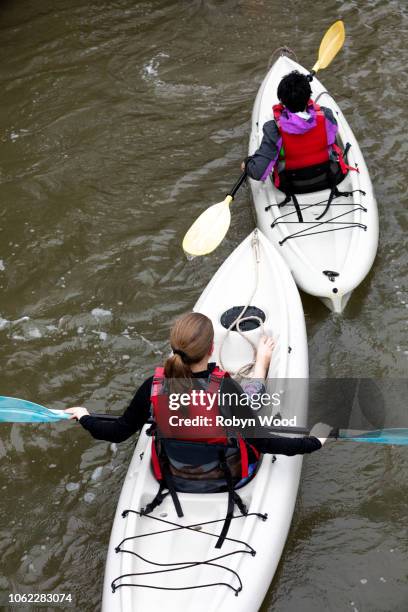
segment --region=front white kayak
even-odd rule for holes
[[[350,171],[338,186],[339,192],[353,192],[351,196],[335,198],[328,211],[321,220],[316,219],[324,210],[331,191],[327,190],[297,195],[304,222],[300,223],[292,201],[281,208],[277,205],[285,199],[284,194],[275,188],[270,177],[264,182],[250,180],[259,228],[278,249],[290,268],[299,287],[304,291],[321,299],[333,312],[342,312],[352,292],[363,280],[372,266],[378,246],[378,217],[377,204],[366,165],[358,144],[340,108],[318,79],[314,78],[311,84],[313,101],[332,110],[339,126],[339,145],[344,149],[347,143],[351,145],[347,160],[348,165],[358,168],[359,172]],[[249,153],[253,154],[261,143],[264,123],[273,119],[273,105],[278,103],[277,88],[283,76],[294,70],[307,73],[303,67],[288,57],[282,55],[273,65],[264,80],[258,92],[253,109]]]
[[[140,516],[139,510],[153,499],[159,489],[151,468],[151,439],[143,429],[124,482],[113,525],[107,558],[103,596],[103,611],[192,612],[256,612],[260,607],[274,575],[283,550],[294,511],[302,464],[301,456],[291,457],[264,455],[254,478],[238,491],[248,509],[248,516],[243,516],[236,509],[227,537],[221,549],[215,548],[227,510],[227,493],[178,493],[185,517],[178,518],[172,501],[167,497],[149,516]],[[298,291],[287,267],[277,251],[258,229],[240,244],[219,269],[196,304],[195,309],[211,317],[215,330],[215,359],[220,361],[219,351],[222,344],[221,358],[224,368],[234,372],[252,360],[252,350],[247,338],[256,343],[263,331],[275,336],[277,343],[269,373],[268,390],[270,394],[275,387],[289,395],[279,408],[282,419],[297,415],[297,425],[305,425],[307,410],[308,353],[304,318]],[[247,326],[241,323],[241,333],[227,330],[226,317],[231,308],[249,304],[259,318]],[[287,383],[295,378],[304,380],[293,388]],[[259,324],[264,317],[263,329]]]

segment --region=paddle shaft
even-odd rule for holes
[[[307,428],[299,427],[283,427],[276,426],[278,427],[271,427],[265,428],[265,430],[278,433],[288,433],[308,435],[310,433]],[[98,413],[91,413],[90,417],[91,416],[95,417],[102,420],[114,421],[118,419],[122,415],[117,415]]]
[[[230,191],[227,195],[227,197],[230,196],[234,199],[235,195],[241,186],[244,182],[247,176],[247,174],[246,169],[240,176],[239,178]]]
[[[282,426],[273,427],[263,428],[266,432],[281,433],[310,435],[310,430],[306,428],[300,427],[287,426],[287,427]],[[115,415],[99,413],[91,413],[91,416],[98,418],[102,420],[114,421],[121,417],[119,415]],[[337,437],[338,433],[338,430],[333,430],[329,435],[329,437]]]
[[[324,436],[325,437],[343,440],[366,442],[375,442],[385,444],[408,444],[408,430],[401,429],[381,430],[379,433],[383,434],[376,440],[368,436],[369,432],[363,431],[350,431],[346,429],[339,430],[338,428],[333,428],[328,435]],[[310,429],[304,427],[282,426],[264,427],[265,436],[268,434],[287,434],[309,436],[311,432]],[[116,415],[99,413],[93,413],[90,415],[103,420],[110,421],[114,421],[120,418],[120,415]],[[394,432],[404,432],[403,437],[399,439]]]

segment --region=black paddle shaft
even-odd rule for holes
[[[278,426],[274,427],[263,428],[266,429],[264,430],[273,433],[288,433],[308,435],[310,431],[309,429],[302,427],[286,426]],[[113,421],[117,420],[122,415],[117,415],[101,413],[91,413],[91,416],[95,417],[102,420]]]
[[[227,195],[229,195],[233,198],[245,180],[246,180],[247,174],[246,169],[240,176],[238,180]]]
[[[265,428],[265,431],[276,434],[282,433],[310,435],[310,430],[306,428],[302,427],[286,426],[277,426],[275,427],[271,427]],[[102,420],[114,421],[121,417],[119,415],[95,413],[93,413],[90,415]],[[329,437],[338,437],[338,430],[335,429],[330,432]]]

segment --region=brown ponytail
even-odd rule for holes
[[[172,328],[170,334],[170,342],[173,353],[166,361],[164,365],[166,379],[185,379],[184,385],[191,386],[190,380],[192,376],[191,364],[198,363],[209,353],[213,342],[214,334],[212,322],[208,317],[200,313],[193,312],[184,315],[177,319]],[[172,382],[170,386],[175,386]]]

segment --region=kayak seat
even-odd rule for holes
[[[339,162],[332,160],[319,164],[298,169],[282,170],[278,173],[279,181],[274,180],[274,185],[286,195],[285,199],[278,204],[279,209],[291,201],[293,202],[299,222],[302,223],[303,219],[302,211],[297,198],[297,194],[302,194],[326,190],[330,190],[330,192],[325,209],[315,220],[319,220],[326,214],[334,198],[342,196],[349,196],[353,193],[348,191],[341,192],[337,189],[337,185],[344,180],[348,173],[349,169],[356,170],[343,162],[351,145],[347,144],[344,151],[344,155]],[[268,210],[269,206],[264,209]]]
[[[164,444],[171,476],[176,491],[191,493],[211,493],[228,491],[228,484],[225,473],[220,466],[219,456],[221,451],[226,458],[231,479],[231,483],[234,488],[238,485],[242,486],[241,463],[237,446],[226,447],[222,445],[210,444],[203,442],[194,442],[181,440],[163,439],[159,443]],[[256,469],[253,469],[248,477],[247,482],[255,475]],[[256,464],[255,459],[251,457],[255,468]]]
[[[279,173],[279,184],[278,189],[286,194],[302,194],[329,189],[343,181],[345,177],[337,161],[329,161],[324,163],[299,169],[289,170],[284,170]]]
[[[223,444],[211,444],[204,442],[195,442],[160,438],[158,442],[157,457],[161,457],[160,465],[161,475],[159,482],[159,489],[154,499],[141,510],[141,514],[150,514],[155,508],[161,504],[167,495],[171,495],[178,517],[184,517],[183,511],[177,492],[196,493],[205,493],[228,492],[227,510],[222,529],[215,547],[221,548],[226,538],[231,522],[234,517],[234,507],[237,506],[242,516],[249,513],[245,504],[234,488],[238,484],[243,485],[240,447],[238,442],[230,446]],[[248,471],[247,481],[255,475],[257,466],[254,466],[251,474],[248,466]]]

